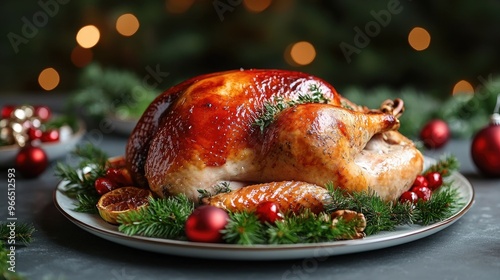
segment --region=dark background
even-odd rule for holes
[[[389,1],[322,1],[274,0],[268,8],[259,13],[249,12],[242,0],[194,1],[185,12],[175,13],[167,10],[167,3],[173,4],[177,1],[154,1],[40,0],[41,3],[57,3],[58,9],[31,39],[22,35],[23,17],[32,23],[37,12],[44,11],[39,1],[1,1],[0,92],[31,92],[42,91],[37,81],[39,72],[47,67],[57,68],[62,80],[54,92],[68,92],[76,89],[82,69],[72,64],[69,54],[76,45],[75,35],[81,27],[90,24],[96,25],[101,31],[101,40],[92,50],[94,62],[105,68],[110,67],[131,71],[142,77],[146,68],[158,65],[161,70],[169,73],[169,77],[163,81],[161,87],[167,87],[194,75],[215,71],[239,68],[277,68],[299,70],[324,78],[339,89],[355,86],[370,88],[383,85],[396,89],[410,86],[440,98],[449,96],[456,82],[465,79],[475,87],[481,83],[478,79],[498,72],[500,39],[500,2],[492,0],[477,1]],[[388,5],[398,5],[402,12],[392,15],[389,22],[357,53],[353,54],[349,64],[340,47],[342,42],[355,46],[355,26],[364,29],[368,23],[375,20],[373,14],[388,9]],[[291,43],[304,40],[314,44],[317,54],[315,60],[307,66],[295,66],[288,64],[284,58],[285,50]],[[123,37],[116,32],[114,26],[117,16],[127,12],[133,13],[140,20],[140,29],[131,37]],[[407,44],[408,33],[415,26],[424,27],[432,36],[430,47],[423,51],[415,51]],[[25,37],[29,42],[19,44],[17,54],[8,36],[9,32]]]

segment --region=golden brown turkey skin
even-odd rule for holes
[[[340,107],[341,98],[332,86],[317,78],[303,73],[277,70],[241,70],[210,74],[193,78],[168,90],[156,99],[145,112],[130,137],[126,150],[127,167],[138,184],[149,187],[160,197],[183,193],[196,202],[198,197],[198,189],[213,191],[214,186],[223,181],[238,181],[246,184],[279,181],[302,181],[322,186],[330,182],[349,191],[365,191],[374,190],[386,199],[393,199],[404,191],[422,169],[422,156],[404,136],[392,137],[393,141],[389,143],[382,137],[382,144],[371,146],[384,148],[379,151],[365,151],[366,144],[378,141],[374,135],[383,135],[399,128],[399,122],[393,114],[358,112]],[[265,102],[273,101],[274,96],[295,100],[299,94],[307,94],[312,84],[319,87],[324,96],[330,100],[329,104],[305,104],[286,109],[277,116],[275,121],[263,133],[252,124],[262,112]],[[386,167],[373,173],[366,170],[372,157],[381,160],[378,164]],[[400,150],[406,151],[405,158],[399,155]]]
[[[314,213],[319,213],[324,210],[327,204],[332,203],[332,199],[327,189],[313,184],[297,181],[285,181],[283,182],[273,182],[247,186],[228,193],[221,193],[204,199],[204,203],[210,205],[233,212],[240,212],[245,211],[252,212],[256,210],[260,203],[269,201],[277,203],[280,210],[284,213],[290,212],[299,213],[305,209],[309,209]]]
[[[149,162],[156,161],[166,169],[156,171],[150,170],[149,175],[154,187],[159,177],[194,157],[198,157],[203,163],[199,162],[199,168],[206,166],[222,166],[234,150],[253,144],[250,135],[258,129],[251,125],[262,109],[264,103],[271,100],[276,96],[292,99],[296,98],[299,93],[306,93],[311,85],[317,85],[332,104],[340,104],[340,98],[334,88],[322,80],[304,73],[278,70],[254,70],[240,71],[239,70],[197,76],[167,90],[153,101],[141,118],[129,138],[126,149],[127,166],[136,183],[144,187],[148,185],[148,181],[145,177],[145,167],[152,140],[156,138],[153,144],[154,150],[151,154]],[[168,142],[162,147],[158,142]]]

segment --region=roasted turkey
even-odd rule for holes
[[[375,110],[356,105],[339,95],[333,87],[321,79],[304,73],[279,70],[235,70],[198,76],[185,81],[169,89],[155,99],[146,110],[131,134],[126,147],[127,167],[137,185],[148,187],[160,197],[184,193],[197,204],[201,189],[213,194],[220,182],[229,182],[232,189],[256,184],[278,182],[285,185],[287,181],[302,182],[322,187],[330,183],[349,192],[363,191],[376,193],[385,200],[395,200],[408,189],[423,167],[423,158],[412,142],[397,131],[400,125],[398,117],[403,111],[402,100],[388,101]],[[295,100],[301,96],[313,94],[313,90],[321,93],[328,101],[324,103],[307,103],[290,106],[277,113],[269,126],[263,129],[255,125],[256,120],[265,112],[267,106],[277,102]]]

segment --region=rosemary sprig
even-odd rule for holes
[[[67,183],[63,191],[67,195],[77,200],[75,211],[90,213],[96,213],[97,211],[96,204],[98,200],[99,196],[94,186],[95,180],[100,177],[104,176],[106,168],[108,157],[106,153],[88,142],[86,145],[79,146],[70,153],[79,160],[79,162],[76,167],[70,165],[62,162],[58,162],[55,168],[55,175]]]
[[[259,117],[255,119],[253,125],[259,127],[261,132],[273,122],[277,114],[286,109],[300,104],[313,103],[328,103],[329,99],[325,97],[318,85],[312,84],[309,89],[310,94],[303,94],[299,93],[297,99],[293,100],[285,101],[283,97],[274,97],[272,102],[265,102],[263,110]]]
[[[139,210],[127,212],[119,215],[117,219],[119,226],[118,230],[128,235],[139,235],[153,237],[175,239],[184,239],[184,225],[188,217],[194,209],[194,204],[183,194],[176,196],[163,199],[158,199],[150,198],[148,207],[140,208]]]

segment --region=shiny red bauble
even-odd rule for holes
[[[282,220],[283,216],[277,203],[270,201],[267,201],[260,203],[257,207],[255,212],[260,221],[264,223],[265,222],[272,224],[274,223],[278,220]]]
[[[500,115],[496,114],[492,116],[492,121],[489,126],[482,128],[474,137],[471,146],[471,154],[473,162],[482,174],[493,177],[500,177]]]
[[[48,159],[46,154],[44,150],[39,147],[28,145],[21,148],[18,153],[16,157],[15,162],[16,169],[23,177],[28,178],[34,178],[40,175],[47,168],[48,164]]]
[[[205,205],[197,208],[191,213],[186,222],[185,227],[185,232],[188,240],[198,242],[218,243],[223,241],[223,236],[221,232],[227,224],[229,219],[227,212],[214,206]]]
[[[422,129],[420,133],[420,140],[422,140],[425,147],[435,149],[443,147],[448,141],[450,137],[450,130],[448,125],[445,121],[438,119],[434,119],[427,123]]]

